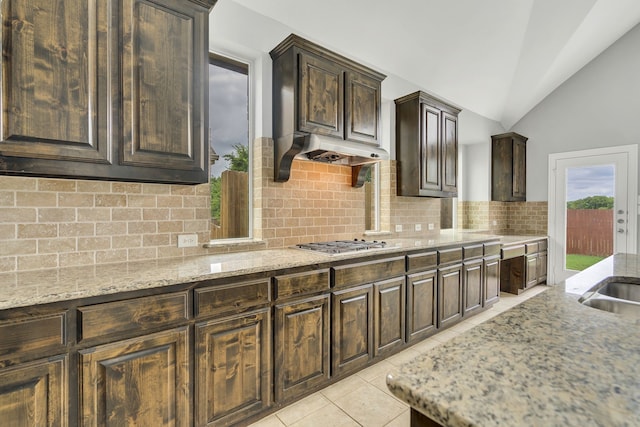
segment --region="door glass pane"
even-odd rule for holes
[[[565,269],[570,270],[582,270],[592,265],[613,253],[613,233],[615,174],[614,165],[599,165],[595,166],[567,168],[566,193],[566,222]]]

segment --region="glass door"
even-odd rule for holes
[[[602,152],[598,150],[588,150],[583,152],[568,153],[563,157],[554,159],[555,154],[550,156],[550,205],[549,232],[551,241],[550,250],[550,267],[553,282],[559,282],[602,259],[616,252],[635,252],[635,207],[629,200],[635,193],[637,176],[628,177],[630,160],[637,162],[637,154],[625,152]]]

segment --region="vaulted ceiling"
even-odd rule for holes
[[[247,29],[260,44],[273,47],[290,31],[391,75],[383,89],[388,97],[401,96],[407,82],[471,111],[500,122],[507,130],[564,81],[640,22],[640,1],[634,0],[321,0],[220,0],[220,4],[230,2],[263,16],[287,29],[279,31],[255,28]]]

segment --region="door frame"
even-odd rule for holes
[[[560,239],[558,235],[566,230],[558,230],[557,224],[556,210],[557,161],[575,158],[621,154],[626,155],[627,167],[627,210],[628,214],[627,233],[627,247],[629,253],[637,253],[637,226],[638,204],[638,144],[608,147],[560,153],[549,153],[548,178],[548,212],[549,258],[548,284],[556,284],[557,254],[563,250],[564,238]]]

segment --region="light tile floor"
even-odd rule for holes
[[[283,408],[277,412],[251,425],[250,427],[311,427],[315,426],[326,427],[408,427],[410,423],[410,412],[407,404],[393,396],[386,386],[386,375],[388,371],[411,360],[420,354],[454,337],[532,297],[547,289],[547,286],[537,286],[518,296],[501,292],[501,298],[493,307],[421,342],[368,368],[354,374],[301,400]]]

